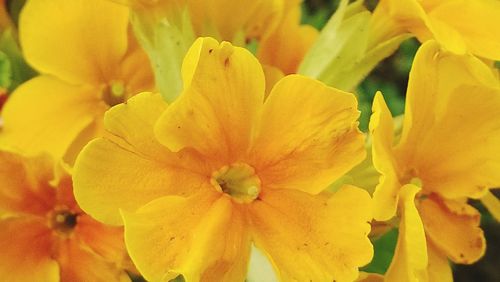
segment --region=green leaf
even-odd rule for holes
[[[371,35],[371,14],[363,5],[362,1],[357,1],[348,5],[348,1],[341,1],[338,9],[321,32],[318,38],[307,54],[299,67],[299,73],[319,80],[329,85],[343,90],[350,91],[356,88],[360,81],[364,79],[378,63],[395,52],[399,46],[409,35],[403,34],[375,44],[372,47],[369,42]]]
[[[8,89],[10,93],[19,85],[24,82],[35,76],[36,72],[27,64],[21,52],[14,33],[12,28],[4,31],[0,37],[0,51],[4,53],[7,57],[10,65],[10,81]]]
[[[385,274],[392,260],[396,246],[398,234],[398,229],[393,229],[388,232],[373,242],[374,248],[374,257],[371,263],[361,269],[361,270],[366,272],[373,273]]]
[[[10,87],[11,83],[11,67],[9,59],[6,54],[0,51],[0,88],[4,89],[8,89]]]
[[[170,15],[162,15],[157,17],[153,17],[146,11],[137,11],[132,14],[131,22],[136,36],[150,59],[154,71],[156,84],[164,99],[168,102],[172,102],[181,93],[183,85],[182,81],[181,70],[182,64],[184,57],[195,38],[193,30],[187,9],[180,9],[174,18]]]

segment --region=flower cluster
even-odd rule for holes
[[[486,242],[480,223],[479,204],[494,218],[500,221],[500,203],[493,190],[500,187],[500,72],[494,60],[500,60],[500,29],[495,29],[500,15],[499,0],[380,0],[374,9],[368,9],[363,1],[342,1],[321,30],[301,22],[302,2],[298,0],[27,0],[17,16],[10,2],[0,2],[0,281],[137,281],[216,281],[453,281],[451,264],[473,264],[485,254]],[[403,41],[415,37],[421,42],[409,73],[404,116],[393,117],[380,90],[374,95],[368,132],[360,131],[357,87],[380,62],[394,53]],[[378,259],[374,243],[392,229],[398,231],[386,270],[372,273],[365,266]]]

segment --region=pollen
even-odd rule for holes
[[[103,87],[102,94],[102,98],[107,105],[112,106],[122,103],[126,100],[126,89],[125,84],[121,81],[113,81]]]
[[[73,231],[77,224],[77,219],[78,215],[68,210],[62,209],[64,210],[57,210],[52,212],[50,216],[50,221],[49,223],[51,228],[55,231],[60,234],[69,234]]]
[[[223,167],[212,174],[211,183],[217,190],[230,196],[237,202],[242,203],[249,203],[257,199],[261,191],[261,182],[259,178],[255,173],[255,169],[245,163],[237,163]]]

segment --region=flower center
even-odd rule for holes
[[[413,169],[407,169],[399,178],[401,184],[403,185],[408,184],[412,184],[421,188],[422,188],[423,184],[422,180],[423,179],[419,178],[417,170],[412,168]]]
[[[237,163],[223,167],[213,173],[211,180],[212,185],[219,191],[229,195],[238,202],[243,203],[249,203],[255,200],[259,196],[261,189],[261,181],[255,173],[255,170],[249,165],[242,163]]]
[[[78,214],[72,212],[67,210],[62,210],[58,211],[54,211],[51,215],[50,224],[52,229],[60,233],[65,234],[71,233],[76,226],[77,224],[77,220]]]
[[[123,103],[126,99],[126,89],[124,83],[121,81],[113,81],[103,87],[102,98],[105,102],[107,104],[111,107],[118,104]]]

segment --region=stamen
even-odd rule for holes
[[[126,99],[126,89],[125,84],[121,81],[113,81],[104,87],[102,91],[102,99],[111,107],[118,104],[123,103]]]
[[[69,234],[73,231],[77,224],[77,220],[78,214],[77,214],[65,209],[61,210],[51,212],[50,221],[50,227],[55,231],[61,234],[65,234],[65,235]]]
[[[225,166],[213,173],[211,181],[212,185],[219,191],[226,194],[239,203],[249,203],[258,198],[261,190],[261,183],[253,168],[247,164],[241,163],[236,163],[229,166]]]

